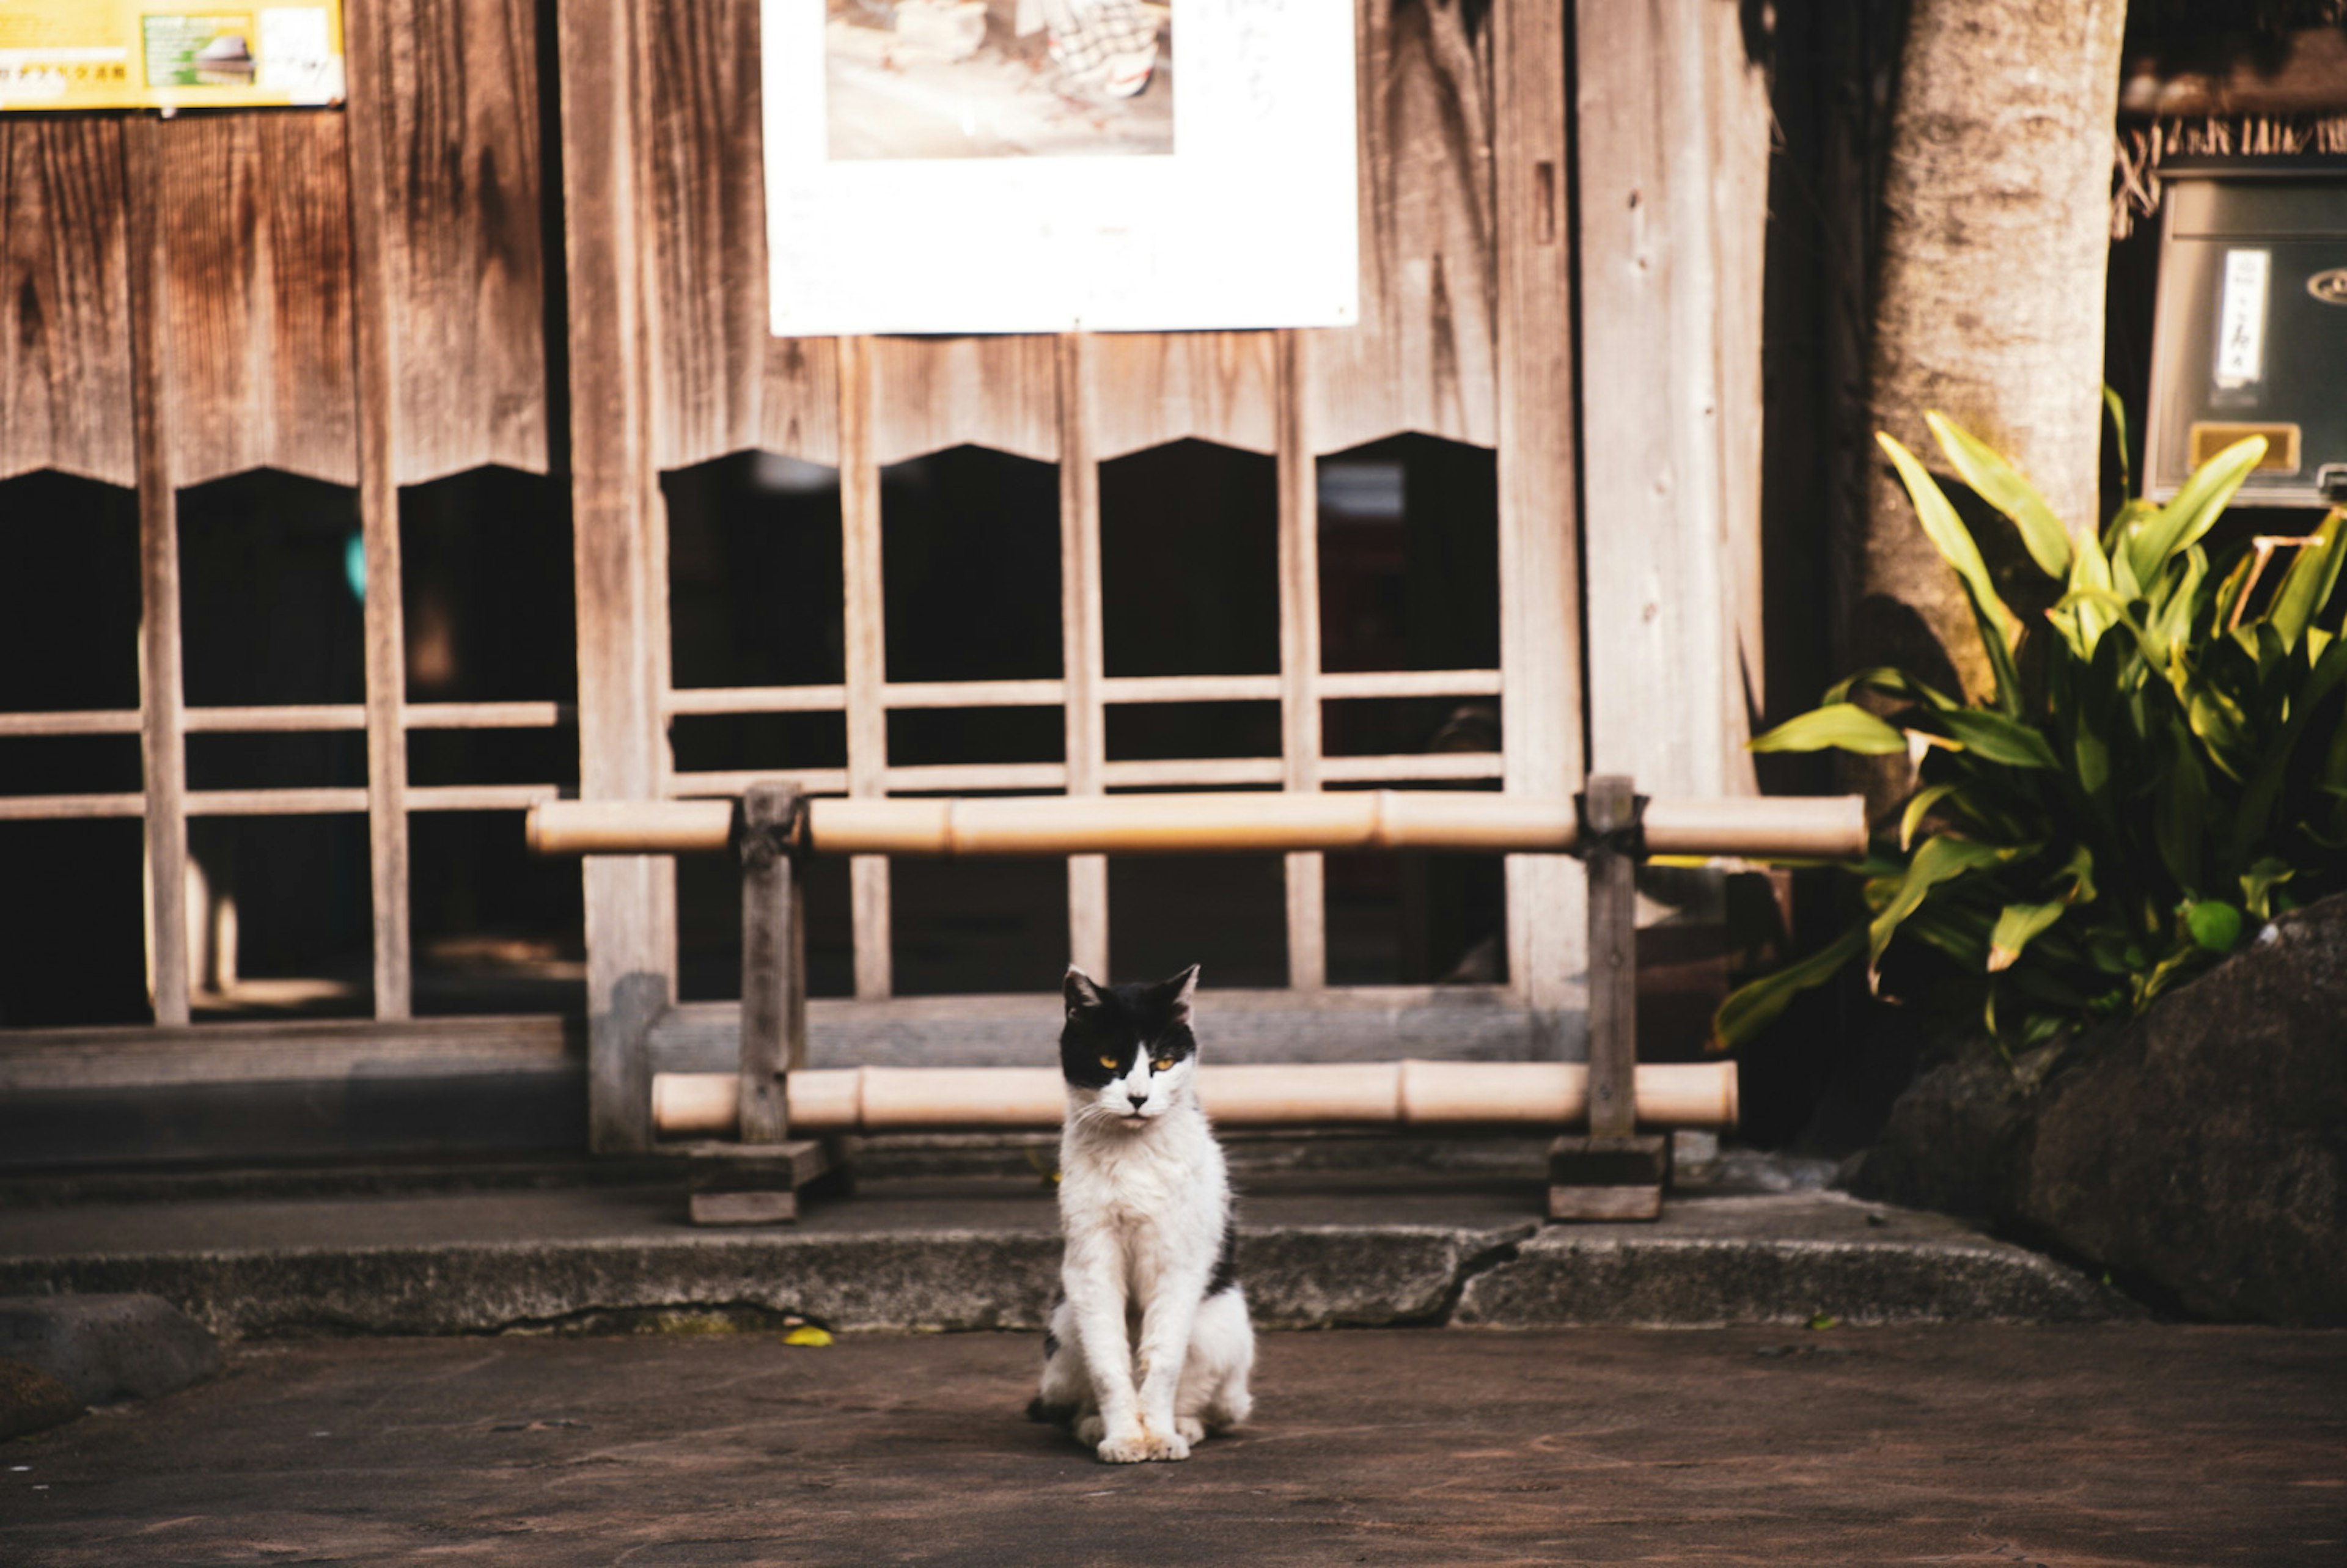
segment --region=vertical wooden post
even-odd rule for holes
[[[887,733],[883,689],[886,672],[881,499],[876,443],[874,352],[870,338],[850,337],[837,341],[838,452],[842,516],[846,713],[848,794],[873,797],[886,793]],[[855,983],[856,998],[872,1000],[891,995],[892,981],[889,866],[886,856],[858,856],[850,864]]]
[[[122,124],[131,337],[135,463],[138,501],[142,616],[140,627],[141,727],[150,985],[156,1023],[183,1025],[190,1020],[190,949],[186,890],[188,863],[179,559],[168,263],[159,223],[164,125],[149,116],[132,116]]]
[[[1306,335],[1285,330],[1277,335],[1276,481],[1278,507],[1279,641],[1281,669],[1284,790],[1310,792],[1320,788],[1321,756],[1319,579],[1317,551],[1317,465],[1307,418],[1308,380]],[[1287,854],[1285,869],[1289,985],[1296,989],[1320,989],[1327,981],[1325,863],[1320,853]]]
[[[805,1064],[805,999],[803,883],[796,872],[802,796],[795,784],[763,783],[751,785],[742,797],[736,843],[743,874],[743,990],[740,1031],[740,1138],[748,1145],[783,1143],[787,1132],[786,1076]]]
[[[1105,755],[1104,711],[1101,696],[1103,662],[1099,481],[1094,448],[1092,394],[1090,376],[1091,348],[1087,333],[1065,333],[1058,338],[1057,361],[1066,790],[1071,796],[1102,794]],[[1067,859],[1070,960],[1098,979],[1110,975],[1107,859],[1103,855],[1083,855]]]
[[[1669,1142],[1663,1134],[1637,1134],[1635,1090],[1636,1063],[1636,866],[1645,855],[1640,824],[1645,802],[1625,774],[1593,775],[1581,800],[1582,851],[1587,876],[1588,1034],[1588,1128],[1585,1135],[1559,1137],[1551,1146],[1549,1217],[1560,1220],[1650,1220],[1659,1217],[1668,1171]]]
[[[794,784],[763,782],[746,790],[736,810],[734,834],[743,876],[743,982],[737,1089],[739,1142],[708,1142],[690,1148],[688,1165],[689,1212],[693,1224],[707,1225],[762,1225],[796,1220],[799,1190],[829,1169],[832,1151],[818,1141],[787,1139],[787,1074],[805,1065],[805,907],[797,862],[804,837],[802,794]]]
[[[1589,1131],[1594,1137],[1618,1139],[1635,1131],[1635,856],[1629,839],[1637,826],[1637,804],[1630,778],[1622,774],[1591,776],[1583,799],[1583,856],[1587,877],[1588,927]]]
[[[665,625],[664,562],[653,559],[658,489],[651,456],[650,326],[640,250],[640,166],[647,136],[640,122],[636,64],[644,54],[632,0],[559,0],[569,354],[570,456],[578,623],[578,702],[583,799],[657,799],[665,743],[657,684]],[[642,1151],[651,1144],[648,1031],[672,999],[674,954],[673,860],[649,856],[589,856],[584,869],[589,999],[590,1143],[597,1151]]]
[[[1567,7],[1547,0],[1498,0],[1492,11],[1498,319],[1496,360],[1504,788],[1514,793],[1563,796],[1578,791],[1583,767],[1579,518],[1575,499],[1574,347],[1571,312],[1572,149],[1568,136]],[[1532,1009],[1542,1057],[1579,1055],[1583,881],[1579,868],[1563,856],[1511,856],[1506,863],[1510,983]]]
[[[353,290],[358,484],[365,577],[364,621],[375,1016],[384,1020],[410,1017],[412,988],[402,565],[397,489],[396,302],[387,253],[391,128],[389,39],[383,36],[383,6],[360,3],[346,12],[346,62],[349,73],[346,137],[354,266]]]
[[[1583,399],[1585,507],[1607,524],[1587,537],[1590,736],[1596,763],[1634,772],[1650,792],[1710,797],[1752,790],[1751,764],[1745,750],[1747,686],[1758,687],[1756,628],[1747,625],[1758,579],[1759,271],[1763,251],[1768,129],[1766,73],[1746,61],[1737,9],[1709,0],[1657,0],[1640,5],[1583,5],[1578,12],[1579,253],[1584,364],[1604,369],[1604,387]]]

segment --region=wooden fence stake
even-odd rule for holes
[[[1639,825],[1645,804],[1625,774],[1593,775],[1583,799],[1583,853],[1587,874],[1589,1035],[1589,1120],[1587,1135],[1562,1136],[1552,1144],[1549,1215],[1555,1220],[1650,1220],[1659,1217],[1669,1147],[1666,1136],[1637,1134],[1635,1106],[1635,866],[1643,853]]]

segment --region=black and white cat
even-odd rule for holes
[[[1248,1419],[1254,1339],[1245,1298],[1235,1278],[1230,1190],[1225,1163],[1195,1092],[1196,1045],[1190,1025],[1197,966],[1158,984],[1102,987],[1072,967],[1066,977],[1061,1058],[1067,1090],[1059,1197],[1065,1244],[1061,1294],[1049,1318],[1040,1389],[1029,1412],[1037,1419],[1071,1421],[1075,1437],[1108,1462],[1184,1460],[1194,1442]]]

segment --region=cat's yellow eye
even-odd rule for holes
[[[1102,1066],[1113,1070],[1119,1065],[1119,1059],[1112,1055],[1103,1055],[1099,1059]]]
[[[1174,1063],[1174,1059],[1170,1058],[1157,1058],[1153,1062],[1153,1068],[1157,1071],[1162,1072],[1169,1071]]]

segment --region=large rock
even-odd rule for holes
[[[2072,1052],[2040,1080],[2004,1065],[1983,1044],[1928,1072],[1895,1109],[1882,1144],[1867,1155],[1851,1184],[1864,1196],[1985,1214],[2100,1266],[2198,1316],[2294,1324],[2347,1324],[2347,895],[2280,917],[2226,964],[2158,1002],[2143,1017]]]
[[[100,1405],[161,1395],[212,1375],[220,1366],[220,1352],[210,1333],[172,1304],[149,1294],[60,1294],[0,1297],[0,1358],[32,1368],[64,1386],[80,1405]]]

